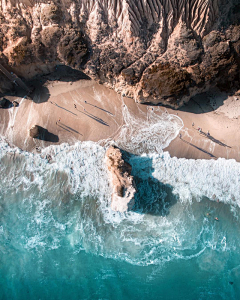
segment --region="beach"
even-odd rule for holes
[[[240,291],[239,240],[240,190],[240,169],[238,151],[239,101],[237,95],[226,97],[216,91],[212,94],[202,95],[178,110],[157,106],[139,104],[91,80],[65,80],[41,78],[34,83],[35,90],[27,96],[22,90],[6,97],[11,102],[16,101],[20,106],[1,109],[0,156],[0,235],[1,265],[0,294],[3,299],[68,299],[214,299],[239,299]],[[131,174],[136,185],[135,204],[130,211],[122,213],[111,210],[112,188],[106,163],[106,148],[113,143],[122,149],[132,167]],[[47,130],[43,139],[29,137],[29,129],[36,124]]]
[[[33,83],[35,90],[29,95],[24,97],[24,91],[18,92],[14,95],[5,96],[10,102],[17,101],[20,106],[0,110],[1,135],[6,137],[9,143],[27,151],[35,151],[50,145],[65,143],[73,144],[78,141],[91,141],[98,142],[102,141],[102,145],[108,141],[117,139],[118,134],[126,123],[123,112],[126,108],[133,118],[135,122],[140,124],[150,111],[159,116],[164,113],[180,118],[183,123],[182,127],[176,137],[162,150],[170,152],[171,157],[199,159],[216,159],[220,157],[240,161],[239,141],[240,133],[238,129],[240,125],[240,98],[237,94],[229,96],[216,90],[196,96],[188,103],[178,110],[164,107],[139,104],[132,99],[123,97],[112,90],[91,80],[84,79],[73,81],[48,80],[49,76],[42,84],[40,79]],[[29,129],[36,124],[46,129],[55,139],[50,138],[46,140],[34,139],[29,136]],[[134,130],[137,131],[137,123]],[[162,133],[153,133],[157,135]]]

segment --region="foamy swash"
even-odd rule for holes
[[[233,247],[234,243],[233,235],[228,236],[227,242],[224,231],[216,231],[215,215],[220,219],[224,217],[238,219],[240,202],[239,193],[240,164],[233,160],[220,159],[216,160],[191,160],[171,158],[168,153],[150,153],[136,156],[131,154],[130,159],[137,185],[136,207],[131,212],[124,214],[112,212],[110,208],[111,190],[104,158],[106,148],[92,142],[79,142],[72,146],[64,144],[43,149],[41,154],[35,154],[22,151],[16,148],[12,148],[1,138],[1,149],[0,153],[1,161],[1,200],[8,199],[6,203],[15,206],[17,214],[26,227],[24,231],[17,233],[23,236],[22,245],[25,250],[42,248],[49,249],[57,249],[61,244],[63,238],[74,251],[85,251],[108,257],[120,259],[137,265],[159,264],[163,262],[175,259],[190,259],[198,256],[209,247],[214,247],[222,251],[227,251]],[[222,203],[230,204],[223,215]],[[47,153],[53,158],[50,164],[46,158]],[[3,223],[2,234],[8,235]],[[30,223],[31,230],[27,230]],[[18,225],[15,230],[20,230]]]

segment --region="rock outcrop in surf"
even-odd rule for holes
[[[30,78],[37,74],[51,72],[55,66],[61,63],[83,71],[93,78],[142,103],[146,102],[157,103],[178,107],[189,100],[191,96],[215,86],[227,90],[239,86],[240,78],[240,7],[239,0],[98,0],[61,0],[42,1],[30,0],[1,0],[0,13],[0,63],[19,76]],[[0,74],[1,80],[0,90],[10,87],[2,74]]]
[[[111,181],[112,189],[113,189],[112,194],[111,206],[112,210],[121,212],[125,212],[131,210],[135,202],[134,197],[136,190],[133,177],[131,174],[132,166],[125,161],[124,162],[120,149],[114,146],[112,146],[107,149],[106,154],[106,161],[107,167],[109,171]]]

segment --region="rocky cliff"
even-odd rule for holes
[[[83,71],[93,78],[140,102],[162,103],[176,107],[189,100],[190,96],[205,90],[214,85],[226,90],[239,86],[240,44],[240,0],[82,0],[54,0],[50,1],[22,0],[1,0],[0,13],[0,63],[27,79],[39,74],[51,71],[57,64],[62,63]],[[1,76],[2,87],[10,88],[2,74]]]

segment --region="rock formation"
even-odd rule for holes
[[[7,99],[3,97],[3,98],[0,99],[0,108],[8,108],[12,107],[12,103]]]
[[[214,85],[226,90],[239,86],[240,48],[240,7],[239,0],[106,0],[52,0],[48,1],[24,0],[1,0],[0,13],[0,63],[18,75],[27,79],[37,74],[51,71],[56,65],[61,63],[83,71],[91,77],[140,102],[161,103],[177,107],[188,101],[192,95],[206,90]],[[9,84],[2,78],[0,89],[9,88]]]
[[[41,136],[42,135],[43,135],[44,128],[38,125],[34,125],[29,129],[29,133],[30,137],[35,138],[40,138]]]
[[[133,176],[131,176],[131,169],[132,169],[131,165],[124,161],[120,149],[112,146],[107,149],[106,154],[106,162],[110,175],[112,187],[113,188],[111,206],[112,210],[121,212],[125,212],[132,209],[134,202],[134,197],[136,190],[135,188]]]

